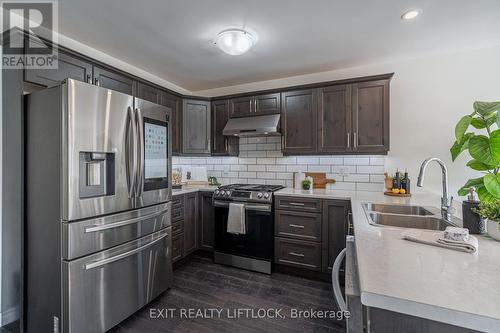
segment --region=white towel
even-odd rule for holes
[[[246,234],[245,208],[245,204],[235,203],[230,203],[229,208],[227,224],[227,232],[233,234]]]
[[[407,240],[420,243],[425,244],[436,246],[459,251],[470,253],[474,253],[478,251],[478,242],[477,238],[473,236],[469,236],[469,240],[466,242],[450,240],[444,238],[444,232],[434,232],[418,230],[409,230],[402,233],[402,237]]]

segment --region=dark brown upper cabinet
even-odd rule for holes
[[[159,104],[163,105],[171,109],[171,119],[172,141],[172,153],[175,155],[179,155],[182,151],[182,100],[180,97],[161,91],[160,96],[160,100]]]
[[[313,154],[317,152],[317,89],[308,89],[306,90],[290,91],[282,93],[281,97],[282,111],[281,126],[283,138],[282,143],[283,153],[289,155]]]
[[[99,86],[120,92],[131,95],[133,95],[134,91],[135,81],[131,78],[122,74],[101,67],[95,66],[93,68],[93,76],[94,84]]]
[[[210,101],[185,99],[183,105],[182,125],[183,124],[182,154],[189,155],[210,155],[210,129],[211,125],[210,114]]]
[[[220,100],[212,102],[211,113],[212,111],[211,120],[211,155],[216,156],[237,156],[239,152],[239,139],[236,137],[223,136],[223,130],[229,118],[229,100]]]
[[[351,137],[352,131],[351,132],[352,87],[349,85],[339,85],[337,86],[332,86],[319,89],[318,118],[318,151],[321,153],[340,153],[345,152],[351,149],[352,141]]]
[[[137,86],[136,97],[142,99],[158,104],[161,104],[161,90],[150,85],[146,84],[142,82],[137,82]]]
[[[270,94],[266,94],[253,96],[249,96],[230,99],[229,102],[230,118],[240,117],[261,115],[272,114],[279,114],[281,110],[281,105],[280,101],[281,97],[280,93],[274,93]]]
[[[353,151],[361,153],[386,153],[389,149],[389,80],[380,80],[376,81],[371,81],[353,84],[352,92],[353,96]]]
[[[56,56],[55,56],[58,62],[58,69],[41,69],[27,68],[25,71],[25,81],[45,86],[52,86],[58,84],[67,78],[69,78],[85,82],[92,83],[92,64],[75,57],[69,54],[59,51]]]

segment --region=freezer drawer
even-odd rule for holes
[[[77,222],[63,223],[63,244],[62,255],[63,259],[70,260],[104,250],[113,247],[152,233],[171,225],[171,202],[167,203],[132,211]]]
[[[62,267],[63,275],[63,322],[64,332],[69,333],[105,332],[138,310],[171,286],[172,280],[171,245],[171,228],[169,227],[158,232],[102,252],[71,261],[63,261]]]

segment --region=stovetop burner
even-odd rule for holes
[[[273,197],[272,192],[274,192],[284,188],[284,186],[278,185],[245,184],[230,184],[232,185],[221,186],[216,190],[214,192],[213,198],[219,200],[225,200],[249,202],[255,202],[272,203]]]
[[[220,190],[228,190],[249,191],[257,191],[274,192],[284,188],[284,186],[280,185],[272,185],[250,184],[230,184],[232,185],[227,185],[219,187]]]

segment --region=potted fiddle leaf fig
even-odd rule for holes
[[[477,101],[473,103],[474,111],[470,114],[462,117],[457,124],[455,128],[455,138],[456,140],[450,150],[453,162],[463,152],[467,150],[472,158],[466,165],[472,169],[484,173],[481,177],[470,179],[459,189],[458,193],[461,197],[467,195],[471,186],[475,188],[481,201],[486,202],[500,199],[500,102],[481,102]],[[468,131],[470,127],[473,131]]]

